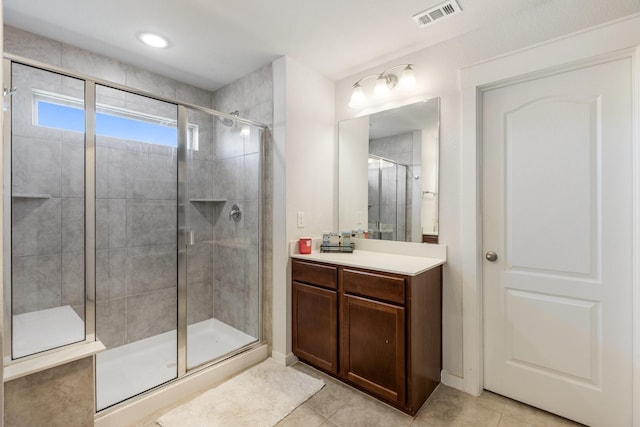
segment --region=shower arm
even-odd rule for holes
[[[239,110],[235,110],[225,115],[220,114],[222,115],[217,116],[218,120],[224,125],[228,127],[232,127],[235,122],[235,118],[239,117]]]

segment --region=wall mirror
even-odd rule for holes
[[[439,161],[439,97],[339,122],[339,230],[364,230],[369,238],[400,241],[438,243]]]

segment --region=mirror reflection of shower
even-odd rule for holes
[[[409,166],[378,156],[370,154],[368,160],[368,228],[369,238],[386,240],[411,241],[407,237],[407,208],[410,204],[410,197],[407,192],[408,187],[407,179],[413,176],[409,171]]]
[[[407,180],[406,235],[402,239],[407,241],[437,243],[438,239],[437,209],[439,187],[438,183],[439,171],[439,100],[435,98],[339,122],[339,181],[338,202],[339,229],[344,230],[366,228],[368,223],[366,206],[370,203],[367,197],[367,159],[370,154],[394,161],[409,167],[409,175],[413,178]]]

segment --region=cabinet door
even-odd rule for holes
[[[405,308],[363,298],[345,294],[342,298],[341,322],[342,326],[341,359],[342,375],[348,380],[381,397],[401,405],[405,403],[406,388],[405,365]]]
[[[293,353],[302,359],[330,373],[337,374],[338,361],[337,356],[337,292],[307,285],[294,281],[292,285],[292,335]]]

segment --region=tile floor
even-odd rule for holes
[[[472,396],[441,384],[436,390],[414,418],[384,404],[302,363],[296,363],[293,367],[314,377],[323,379],[326,385],[315,395],[279,423],[277,427],[400,427],[435,427],[439,426],[474,427],[488,426],[497,427],[539,427],[578,426],[578,424],[490,392],[485,392],[479,397]]]
[[[465,427],[544,427],[581,426],[573,422],[490,392],[485,392],[478,398],[441,384],[413,418],[305,364],[299,362],[291,367],[325,381],[325,386],[316,394],[281,421],[276,427],[442,427],[446,426]],[[171,408],[165,410],[136,425],[136,427],[158,427],[154,420]]]

